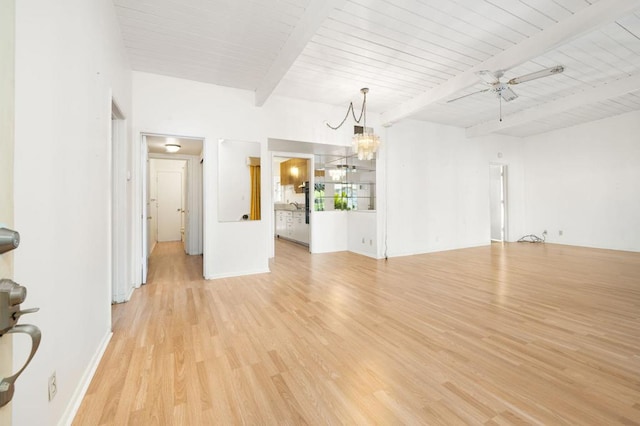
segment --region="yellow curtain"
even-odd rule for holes
[[[261,189],[261,184],[260,165],[250,165],[251,189],[250,217],[250,220],[261,220],[261,195],[260,197]]]

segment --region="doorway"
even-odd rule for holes
[[[156,244],[163,241],[182,241],[184,250],[187,255],[205,255],[203,250],[204,234],[203,218],[205,195],[203,189],[203,162],[204,138],[199,138],[170,135],[150,134],[142,134],[142,204],[142,283],[146,283],[149,257]]]
[[[313,180],[311,176],[311,160],[307,158],[273,155],[272,161],[273,204],[274,217],[274,238],[283,239],[294,242],[302,246],[310,247],[310,219],[313,200],[310,189],[313,184]]]
[[[496,242],[502,242],[506,241],[507,231],[507,166],[502,164],[490,164],[490,240]]]

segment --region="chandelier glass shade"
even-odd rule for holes
[[[365,129],[363,133],[354,135],[352,144],[353,152],[357,154],[359,160],[371,160],[375,158],[375,154],[380,143],[380,140],[378,136],[372,133],[368,133]]]
[[[362,133],[356,133],[353,137],[352,144],[353,152],[357,154],[359,160],[371,160],[375,158],[375,154],[380,144],[380,138],[372,132],[374,130],[366,128],[366,96],[369,90],[368,88],[363,88],[360,90],[363,95],[363,102],[360,116],[356,119],[353,103],[350,103],[346,114],[344,118],[340,124],[334,127],[327,123],[327,126],[334,130],[336,130],[344,124],[350,113],[351,113],[356,123],[363,121],[362,129]]]

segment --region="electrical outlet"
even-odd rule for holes
[[[560,237],[561,236],[563,235],[563,230],[559,230],[558,232]]]
[[[365,244],[365,239],[366,238],[362,237],[362,244]]]
[[[57,385],[56,372],[54,371],[52,375],[50,377],[48,383],[48,393],[49,401],[51,401],[55,396],[57,392]]]
[[[372,246],[372,239],[370,239],[370,246]]]
[[[546,229],[545,229],[542,234],[545,235],[549,234],[548,233]]]

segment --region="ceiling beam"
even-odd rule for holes
[[[311,0],[297,24],[290,34],[288,38],[277,57],[255,91],[255,102],[256,106],[262,106],[270,96],[286,73],[325,20],[333,10],[344,6],[347,0]]]
[[[468,70],[382,114],[382,124],[389,125],[418,112],[432,104],[445,99],[479,82],[475,72],[482,70],[507,70],[537,57],[559,46],[567,43],[581,36],[632,12],[640,7],[640,0],[609,0],[596,2],[565,19],[480,63]]]
[[[514,113],[503,118],[502,122],[495,120],[486,122],[467,128],[466,133],[467,137],[476,137],[485,135],[514,127],[568,111],[583,106],[611,99],[640,89],[640,74],[634,75],[576,93],[572,95]]]

